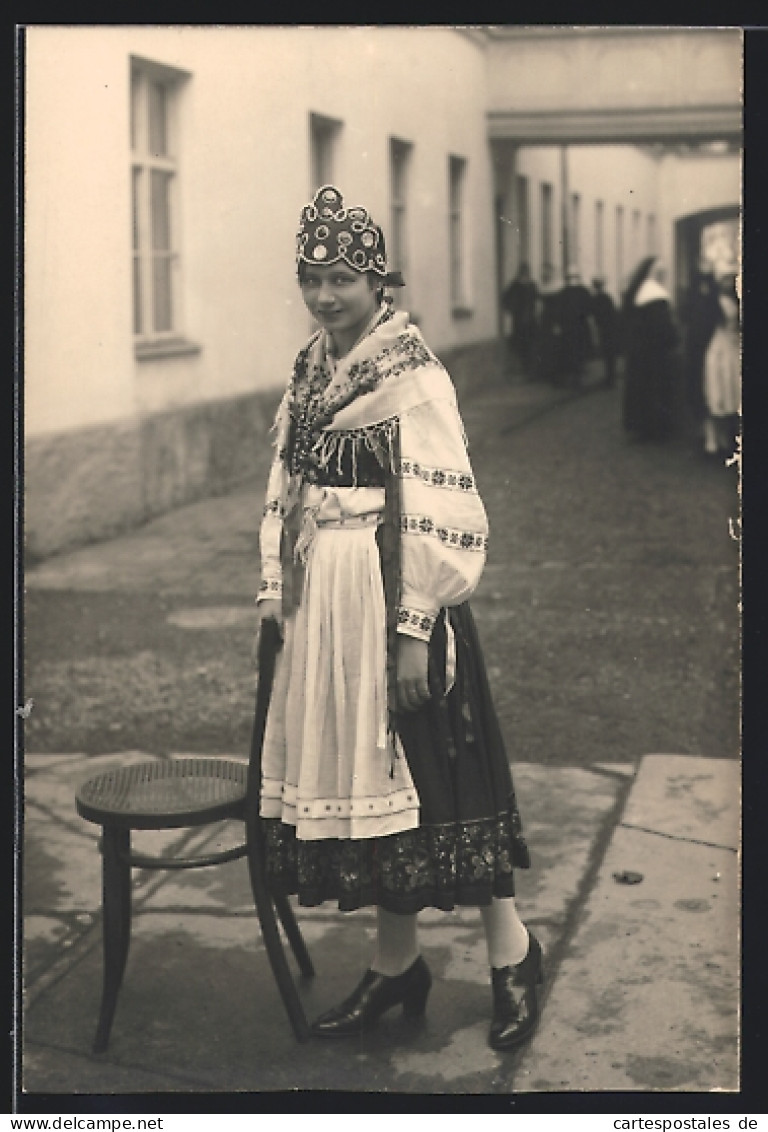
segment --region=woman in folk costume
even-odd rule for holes
[[[528,1036],[538,1018],[537,986],[542,980],[541,947],[521,922],[515,907],[513,869],[530,867],[511,777],[467,600],[478,584],[486,556],[488,525],[469,461],[454,388],[447,373],[404,312],[395,312],[384,290],[403,281],[387,272],[383,233],[363,207],[347,207],[338,189],[324,185],[301,213],[297,253],[299,283],[305,304],[321,328],[299,353],[276,419],[276,444],[261,529],[262,580],[258,599],[260,621],[274,617],[284,631],[264,740],[261,803],[269,884],[311,906],[333,899],[341,910],[377,906],[377,945],[369,968],[348,999],[313,1022],[316,1037],[337,1037],[360,1033],[396,1004],[413,1016],[423,1014],[432,979],[417,942],[417,912],[426,907],[480,906],[486,932],[493,992],[492,1046],[510,1049]]]
[[[672,434],[676,425],[676,412],[679,335],[674,321],[670,295],[664,286],[665,268],[657,256],[649,256],[641,262],[633,274],[623,300],[625,344],[625,375],[622,410],[624,430],[641,440],[665,440]]]

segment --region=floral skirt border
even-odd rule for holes
[[[430,906],[448,912],[459,906],[482,906],[490,903],[492,898],[514,896],[514,867],[529,868],[530,862],[527,847],[518,830],[514,809],[491,818],[434,826],[425,826],[380,838],[340,840],[297,841],[294,828],[276,819],[262,819],[268,884],[273,891],[297,895],[301,906],[316,906],[334,900],[343,912],[373,905],[406,915]]]

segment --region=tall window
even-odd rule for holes
[[[407,277],[408,263],[408,184],[409,166],[412,149],[411,144],[391,137],[390,142],[390,188],[391,218],[389,238],[387,249],[390,269],[400,271]]]
[[[132,170],[133,330],[138,339],[146,341],[168,338],[178,334],[180,329],[178,198],[177,96],[182,74],[145,62],[132,59],[131,78],[131,110],[130,121]]]
[[[654,214],[649,214],[647,218],[647,231],[646,250],[648,255],[653,254],[657,251],[656,242],[656,218]]]
[[[605,222],[604,211],[604,203],[601,201],[596,201],[595,206],[595,266],[596,272],[599,276],[603,275],[605,268],[604,258],[605,254],[605,237],[604,226]]]
[[[624,259],[624,208],[620,205],[616,207],[615,220],[616,287],[619,294],[623,293],[624,287],[624,274],[625,270]]]
[[[312,194],[323,185],[333,183],[334,179],[335,152],[339,133],[342,123],[336,120],[310,112],[309,120],[310,132],[310,173],[311,181],[310,190]]]
[[[451,156],[449,160],[449,224],[451,301],[454,307],[463,307],[467,305],[467,294],[464,197],[467,159]]]
[[[579,193],[573,192],[571,196],[570,219],[570,259],[572,264],[579,266],[581,259],[581,199]]]
[[[641,215],[640,210],[634,209],[632,215],[632,240],[631,251],[633,264],[637,262],[642,257],[641,242]]]
[[[519,262],[530,263],[530,219],[529,196],[529,182],[527,176],[517,175],[515,179],[515,203],[516,209],[515,220],[519,236]]]
[[[551,184],[543,182],[540,187],[541,195],[541,263],[543,269],[547,264],[550,268],[554,265],[553,254],[553,189]]]

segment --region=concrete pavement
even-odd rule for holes
[[[181,874],[136,872],[133,941],[109,1050],[98,1058],[90,1053],[100,995],[101,955],[99,831],[75,815],[73,800],[76,783],[106,765],[146,759],[140,751],[99,757],[28,755],[25,792],[25,1092],[76,1094],[320,1090],[461,1093],[547,1092],[569,1090],[737,1090],[738,937],[738,763],[685,756],[649,755],[636,768],[620,763],[592,768],[515,766],[516,781],[535,860],[532,871],[518,874],[520,911],[545,948],[548,977],[541,1027],[529,1046],[517,1055],[496,1054],[486,1044],[490,996],[481,924],[476,910],[422,913],[422,944],[436,979],[424,1024],[410,1027],[395,1010],[365,1040],[346,1043],[295,1045],[268,967],[251,902],[245,861]],[[310,1017],[345,995],[368,963],[373,932],[372,910],[344,915],[324,907],[297,911],[318,975],[301,983],[302,997]],[[183,845],[187,852],[233,843],[241,831],[224,823],[194,834],[144,833],[134,843],[148,852]],[[633,885],[619,882],[627,871],[643,878]]]
[[[738,904],[739,764],[733,760],[651,752],[636,762],[626,762],[618,743],[615,759],[588,768],[517,763],[513,768],[534,868],[518,874],[520,911],[545,948],[547,980],[541,1026],[530,1044],[516,1055],[499,1055],[486,1046],[491,994],[479,915],[475,910],[422,914],[422,944],[435,979],[425,1021],[411,1026],[394,1010],[361,1042],[295,1044],[258,933],[244,861],[186,873],[135,873],[133,939],[109,1050],[97,1057],[90,1054],[101,990],[100,862],[97,829],[76,815],[73,796],[78,782],[110,763],[174,757],[184,751],[40,754],[28,750],[24,768],[23,948],[24,1004],[23,1080],[25,1092],[69,1095],[304,1090],[370,1092],[496,1094],[574,1090],[736,1091],[739,993]],[[28,571],[25,584],[42,589],[133,592],[149,585],[198,595],[192,606],[179,605],[167,615],[189,630],[253,617],[253,605],[220,574],[210,595],[237,594],[231,605],[206,604],[206,550],[194,529],[171,514],[119,539],[58,556]],[[345,915],[324,907],[297,911],[318,975],[299,986],[310,1017],[346,995],[369,960],[374,921],[371,909]],[[231,843],[242,831],[221,825],[187,835],[178,832],[137,834],[136,846],[150,852],[184,843],[185,851]],[[249,495],[197,503],[205,531],[253,529]],[[510,419],[520,424],[569,394],[532,383],[499,391]],[[244,758],[244,751],[212,751],[225,757]]]

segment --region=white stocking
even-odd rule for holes
[[[413,964],[419,955],[417,936],[417,914],[396,914],[377,907],[377,945],[371,969],[382,975],[393,977],[401,974]]]
[[[498,968],[520,963],[527,955],[529,940],[528,931],[519,917],[513,896],[499,899],[493,897],[491,905],[480,907],[486,936],[489,966]]]

